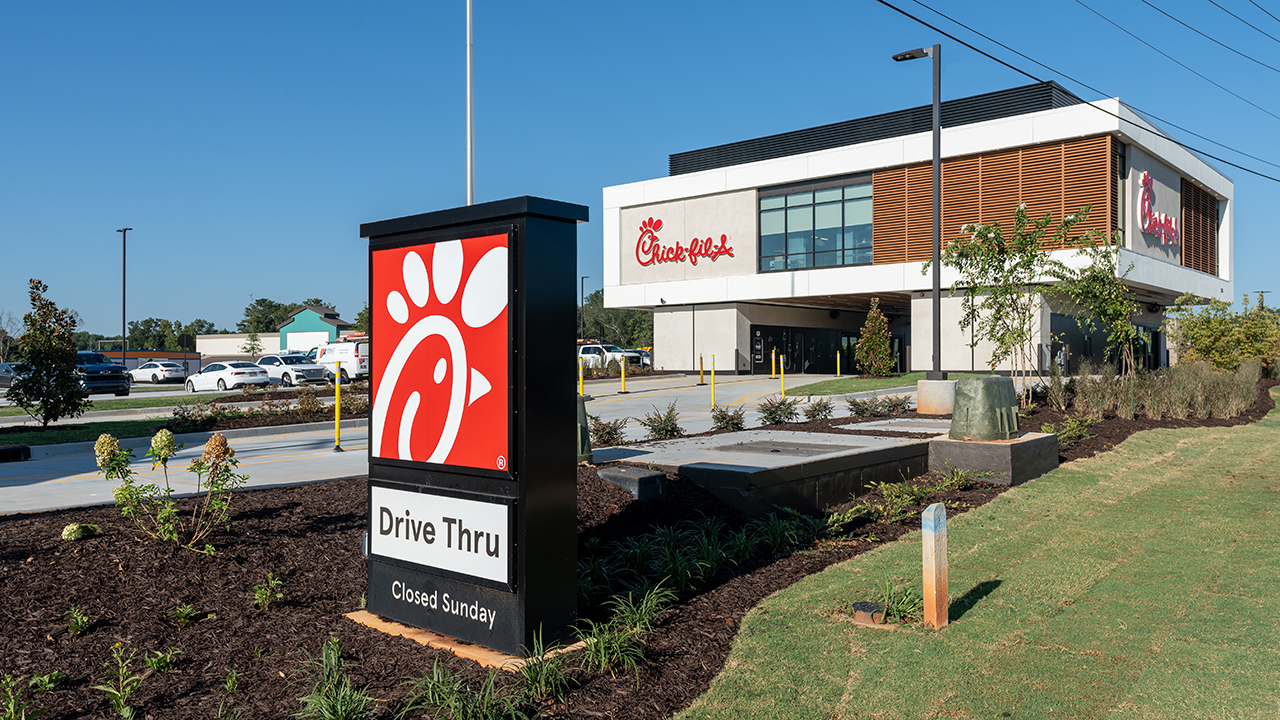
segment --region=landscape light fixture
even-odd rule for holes
[[[935,44],[929,48],[919,48],[895,54],[892,59],[899,62],[927,57],[931,57],[933,61],[932,135],[933,143],[932,174],[933,216],[932,241],[933,248],[932,257],[932,370],[926,373],[926,380],[946,380],[946,374],[941,369],[941,291],[940,287],[941,241],[941,190],[940,131],[941,127],[940,108],[940,44]]]
[[[125,299],[126,293],[126,283],[127,233],[133,228],[121,228],[116,231],[122,233],[122,321],[121,344],[121,365],[126,365],[125,361],[126,341],[126,303]]]

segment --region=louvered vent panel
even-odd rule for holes
[[[886,264],[907,262],[906,167],[901,167],[890,170],[875,172],[873,176],[873,264]]]
[[[1187,267],[1216,276],[1218,272],[1217,246],[1218,242],[1218,202],[1216,197],[1207,191],[1183,179],[1181,185],[1182,221],[1182,264]]]
[[[1028,217],[1034,220],[1051,213],[1054,226],[1063,219],[1064,149],[1063,144],[1055,144],[1026,148],[1021,151],[1021,202],[1026,203]],[[1048,250],[1059,249],[1061,243],[1055,243],[1051,237],[1047,237],[1043,247]]]
[[[981,215],[981,184],[980,180],[981,160],[978,156],[963,158],[943,163],[943,182],[942,235],[943,247],[961,234],[960,226],[980,223]]]
[[[999,223],[1003,228],[1010,229],[1013,225],[1013,211],[1021,201],[1020,151],[1015,149],[986,155],[982,157],[981,177],[982,186],[981,197],[981,223],[988,225]]]
[[[1066,213],[1075,213],[1087,204],[1091,206],[1089,218],[1073,228],[1073,235],[1079,235],[1088,230],[1094,230],[1109,236],[1113,227],[1111,223],[1114,178],[1112,140],[1111,136],[1102,136],[1064,143],[1064,209]]]
[[[907,203],[906,207],[907,233],[907,261],[921,262],[932,259],[932,164],[907,167]]]

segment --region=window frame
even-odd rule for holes
[[[851,249],[844,247],[845,241],[842,235],[839,249],[822,252],[836,252],[840,262],[828,265],[818,265],[817,234],[817,209],[819,205],[838,205],[841,215],[840,229],[843,234],[845,226],[845,204],[854,198],[844,198],[842,194],[840,199],[820,203],[816,202],[817,193],[821,191],[859,185],[873,186],[869,199],[874,197],[873,172],[865,172],[814,181],[805,181],[757,189],[755,208],[757,227],[757,273],[767,273],[847,267],[858,267],[874,264],[874,226],[872,242],[872,259],[861,263],[848,263],[843,261]],[[781,206],[768,210],[781,212],[783,225],[781,234],[783,254],[765,255],[762,215],[766,210],[762,208],[763,202],[771,198],[781,198]],[[789,212],[802,207],[809,207],[811,241],[809,249],[800,253],[785,252],[790,244],[787,219]],[[791,205],[786,198],[800,193],[810,193],[810,201],[805,205]],[[793,266],[792,258],[805,258],[807,264],[801,267]],[[765,268],[766,259],[774,263],[780,259],[782,267]]]

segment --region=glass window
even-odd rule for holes
[[[760,198],[760,266],[760,272],[871,263],[873,255],[872,218],[872,204],[873,190],[870,181],[855,184],[802,191]]]

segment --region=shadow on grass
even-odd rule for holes
[[[982,582],[976,585],[961,596],[952,601],[948,606],[949,620],[953,622],[957,620],[993,592],[1001,585],[1002,581],[997,579]]]

